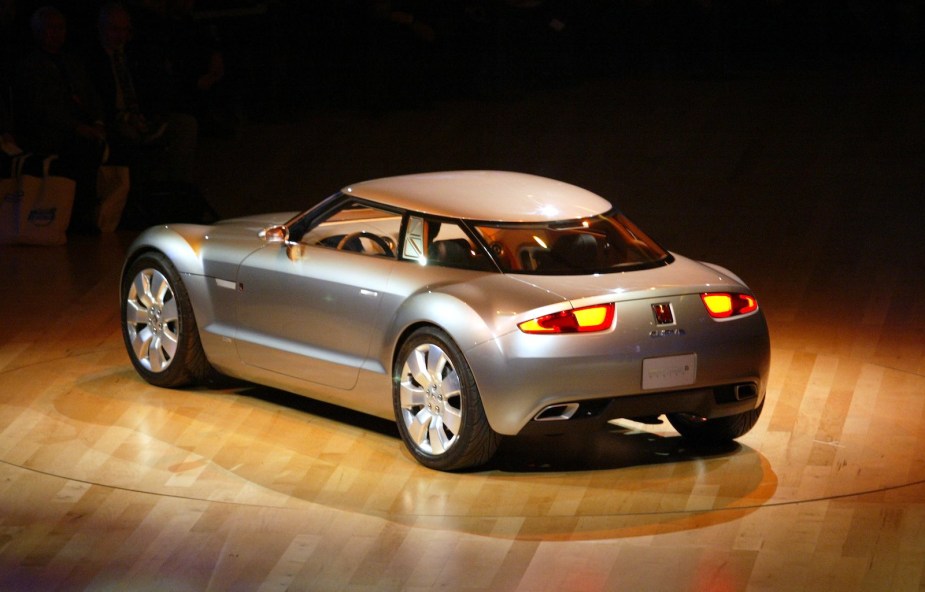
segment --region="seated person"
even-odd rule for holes
[[[32,15],[31,25],[37,48],[25,57],[18,70],[13,92],[16,105],[18,140],[22,141],[22,147],[40,157],[58,154],[55,173],[72,178],[76,181],[75,201],[72,215],[72,228],[92,229],[96,203],[96,175],[104,153],[106,132],[100,100],[88,77],[82,61],[64,50],[67,34],[67,25],[64,15],[54,7],[41,7]]]
[[[132,20],[128,11],[120,4],[108,3],[101,8],[98,22],[100,43],[90,55],[88,61],[91,77],[100,94],[110,134],[109,141],[112,151],[111,163],[135,165],[132,178],[141,182],[160,181],[188,183],[191,179],[193,157],[198,135],[196,119],[190,115],[170,112],[165,101],[158,94],[158,89],[163,87],[163,73],[152,63],[145,64],[134,52],[130,44],[132,33]]]

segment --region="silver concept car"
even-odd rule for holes
[[[758,420],[764,401],[770,354],[768,328],[753,292],[730,271],[665,251],[602,197],[572,185],[532,175],[492,171],[458,171],[401,176],[358,183],[340,191],[305,212],[248,217],[211,225],[173,224],[147,229],[129,247],[121,284],[122,327],[129,356],[140,376],[156,386],[178,387],[224,375],[282,389],[394,420],[411,455],[425,466],[449,471],[484,464],[494,455],[502,436],[596,430],[618,417],[646,421],[664,414],[682,436],[702,440],[730,440],[745,434]]]

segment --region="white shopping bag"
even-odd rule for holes
[[[51,165],[57,157],[53,155],[43,160],[42,177],[22,173],[22,162],[26,158],[20,158],[16,178],[4,195],[3,202],[3,209],[0,213],[0,242],[7,243],[42,245],[61,245],[66,243],[67,237],[66,233],[72,212],[75,190],[75,180],[51,174]]]

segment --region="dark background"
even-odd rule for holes
[[[442,169],[507,169],[550,176],[586,187],[608,197],[668,249],[733,268],[758,292],[772,325],[775,347],[798,346],[863,356],[887,365],[916,371],[922,360],[897,358],[891,343],[925,343],[923,313],[905,303],[916,301],[925,281],[925,249],[920,238],[925,219],[925,79],[923,75],[922,3],[882,2],[638,2],[426,3],[444,10],[417,11],[414,18],[434,27],[432,41],[352,3],[291,3],[262,18],[274,39],[272,67],[254,69],[261,95],[245,101],[247,122],[233,139],[203,140],[200,153],[202,188],[222,215],[302,209],[348,183],[381,176]],[[885,324],[893,329],[875,346],[858,349],[855,332]]]
[[[844,68],[869,59],[919,69],[925,54],[925,2],[918,0],[421,0],[199,0],[192,3],[194,17],[219,39],[228,67],[228,81],[250,117],[267,117],[266,110],[301,110],[308,106],[355,106],[383,109],[422,106],[434,100],[463,97],[492,98],[595,79],[636,77],[727,78],[766,71]],[[4,0],[0,3],[7,59],[29,48],[28,17],[37,6],[55,4],[67,15],[72,49],[94,43],[98,1],[62,0]],[[169,4],[176,0],[126,0],[125,5],[137,13],[144,4]]]
[[[836,303],[812,303],[813,281],[841,281],[847,291],[884,279],[871,271],[881,262],[903,261],[922,274],[922,199],[925,194],[925,3],[918,1],[676,0],[434,1],[430,2],[198,0],[196,17],[217,35],[226,59],[225,89],[233,133],[202,136],[197,157],[197,182],[210,203],[223,216],[305,208],[347,184],[372,177],[442,169],[506,169],[546,175],[584,186],[612,200],[667,248],[728,265],[766,294],[809,299],[821,322],[853,313]],[[68,15],[73,46],[93,42],[95,2],[56,2]],[[19,19],[28,14],[27,2],[19,2]],[[799,265],[810,255],[819,263]]]

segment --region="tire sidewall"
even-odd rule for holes
[[[418,462],[427,467],[439,470],[451,470],[468,467],[474,464],[471,459],[475,430],[472,422],[486,421],[473,375],[462,352],[445,332],[435,327],[427,326],[418,329],[405,340],[399,349],[393,365],[393,410],[400,435],[406,447]],[[405,425],[401,404],[400,393],[403,367],[410,353],[416,348],[425,344],[433,344],[441,348],[448,357],[459,378],[461,394],[461,426],[457,440],[447,452],[436,455],[428,453],[420,449],[412,440]]]

